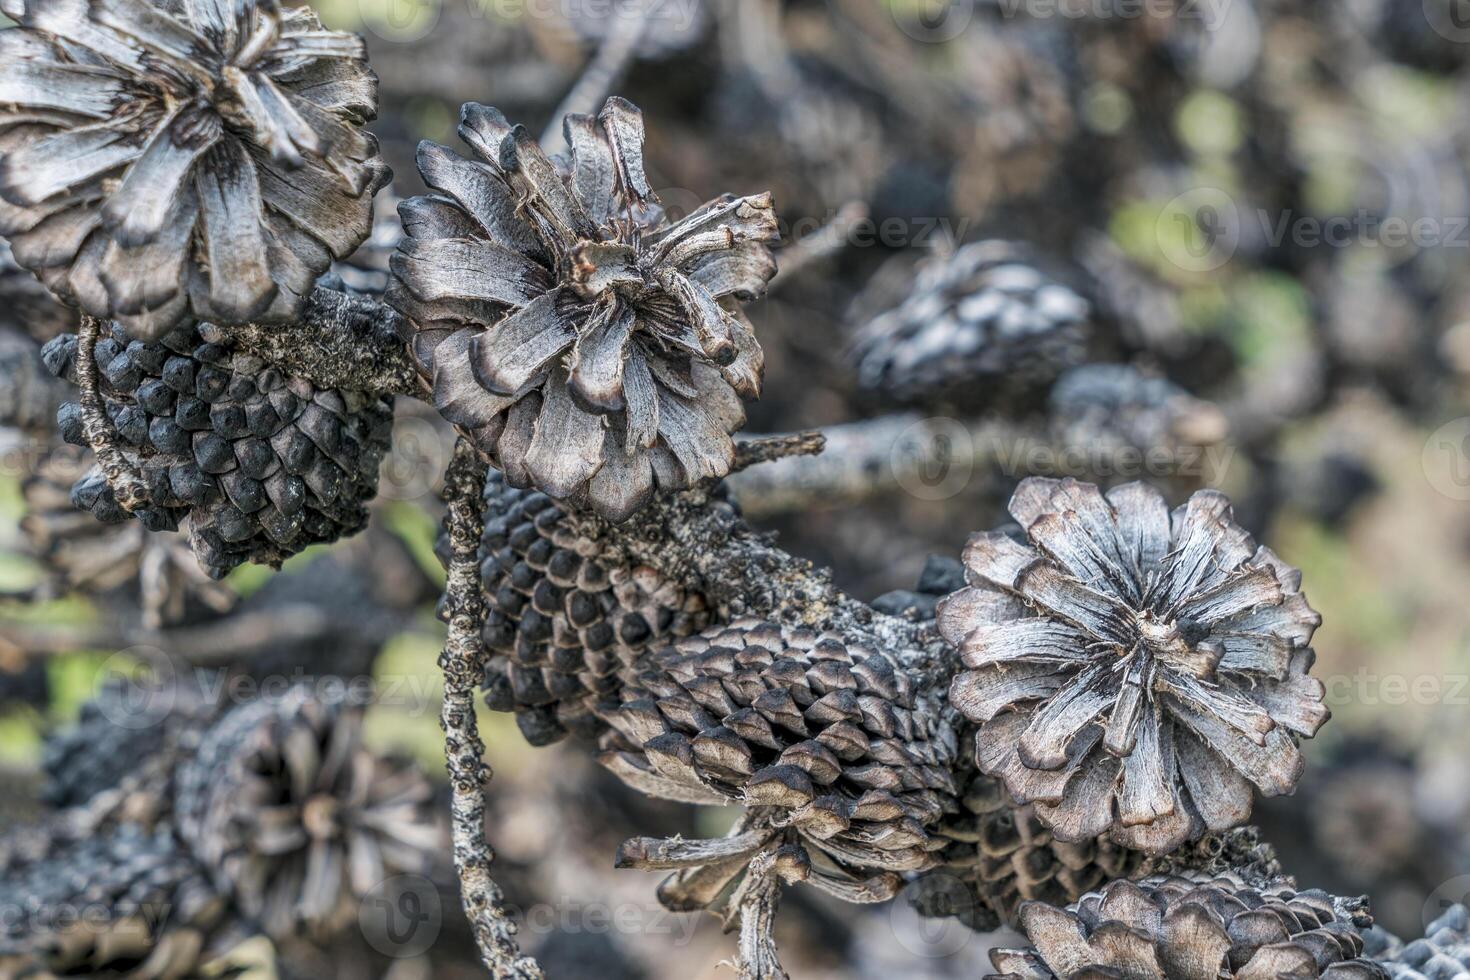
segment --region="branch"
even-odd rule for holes
[[[231,328],[230,335],[243,349],[267,360],[290,375],[308,379],[318,386],[424,398],[425,389],[399,331],[401,316],[385,303],[370,297],[315,287],[298,321],[284,326],[247,325]]]
[[[446,476],[444,496],[448,507],[446,526],[451,549],[446,590],[449,633],[440,663],[446,681],[440,722],[445,734],[447,767],[451,789],[454,861],[459,877],[464,908],[473,930],[482,960],[497,980],[541,980],[543,973],[534,959],[521,954],[516,940],[517,926],[503,911],[503,894],[490,875],[493,852],[485,838],[485,787],[491,775],[483,760],[484,746],[479,735],[474,705],[485,662],[479,634],[487,613],[478,574],[478,551],[483,528],[482,493],[485,466],[467,439],[458,440]]]
[[[147,506],[149,501],[147,489],[136,469],[127,461],[117,446],[118,435],[104,408],[100,391],[98,369],[95,358],[95,348],[103,322],[91,316],[83,316],[79,329],[76,360],[76,369],[84,436],[92,449],[107,483],[119,505],[130,514]]]
[[[826,447],[820,456],[783,459],[766,466],[734,474],[727,481],[747,516],[758,517],[855,502],[902,489],[941,492],[950,482],[968,480],[973,470],[1006,459],[1006,450],[1026,437],[1031,430],[1009,420],[987,419],[959,422],[945,418],[926,418],[915,413],[880,417],[825,429]]]
[[[561,121],[570,114],[595,114],[627,71],[645,34],[650,13],[656,4],[633,2],[619,5],[609,14],[612,23],[593,58],[584,69],[578,80],[553,113],[540,141],[543,150],[551,156],[567,149]]]
[[[736,456],[731,468],[732,473],[739,472],[754,466],[796,456],[815,456],[823,452],[827,437],[815,430],[786,435],[758,437],[739,442],[736,447]]]

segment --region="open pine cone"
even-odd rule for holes
[[[952,730],[941,720],[941,707],[916,698],[907,673],[886,654],[838,636],[745,619],[684,640],[648,656],[606,719],[615,731],[606,735],[602,763],[633,788],[655,797],[711,805],[744,803],[747,818],[730,838],[717,842],[631,840],[620,849],[620,865],[680,871],[660,889],[663,902],[681,910],[708,907],[760,852],[793,845],[801,848],[804,879],[845,901],[866,902],[890,899],[902,882],[897,873],[931,868],[945,842],[928,829],[956,805],[951,767],[956,749]]]
[[[313,697],[300,687],[279,698],[264,698],[239,706],[213,727],[177,778],[176,810],[179,833],[247,919],[273,938],[302,934],[319,937],[334,933],[355,917],[359,901],[391,875],[424,872],[433,853],[448,846],[447,835],[433,807],[432,787],[414,765],[377,756],[362,744],[362,711]]]
[[[1253,887],[1236,876],[1206,877],[1159,876],[1136,883],[1119,879],[1064,910],[1034,902],[1022,906],[1020,916],[1032,949],[997,949],[990,954],[996,970],[987,980],[1101,980],[1108,977],[1141,980],[1277,980],[1308,977],[1324,980],[1387,980],[1382,966],[1361,957],[1364,941],[1357,927],[1371,925],[1362,900],[1339,899],[1320,891],[1295,891],[1288,879]]]
[[[367,67],[363,42],[355,35],[325,31],[310,7],[279,7],[273,0],[227,4],[128,0],[82,3],[65,0],[6,0],[2,9],[22,26],[0,34],[0,230],[10,238],[17,262],[37,274],[53,292],[95,316],[116,319],[139,339],[156,340],[191,317],[226,323],[289,318],[299,311],[314,281],[334,258],[347,257],[370,232],[372,195],[391,177],[363,123],[376,115],[377,79]]]
[[[776,268],[768,246],[778,234],[770,196],[716,199],[675,224],[668,223],[643,172],[643,118],[635,106],[614,97],[597,117],[571,115],[564,121],[571,157],[550,160],[522,126],[513,127],[494,109],[472,103],[463,107],[459,134],[478,156],[470,161],[428,141],[419,149],[419,169],[434,193],[401,206],[406,235],[394,260],[388,299],[405,315],[412,353],[433,384],[433,400],[444,416],[467,432],[517,487],[534,487],[615,520],[625,519],[649,501],[656,488],[679,489],[728,472],[734,458],[733,434],[744,422],[742,399],[758,396],[764,360],[738,302],[759,297]]]
[[[106,411],[116,428],[121,451],[136,465],[149,491],[149,505],[135,514],[151,531],[176,530],[187,517],[189,540],[202,567],[217,578],[246,560],[275,566],[312,544],[333,541],[361,530],[367,523],[366,502],[376,495],[380,462],[389,448],[392,419],[391,399],[347,390],[321,389],[305,379],[290,376],[237,349],[218,327],[204,324],[176,331],[157,344],[129,341],[118,327],[94,348]],[[93,469],[72,488],[73,502],[108,524],[127,519],[99,469]],[[63,334],[43,350],[49,367],[59,375],[75,378],[76,337]],[[86,445],[79,406],[71,403],[57,418],[65,440],[76,445]]]
[[[1020,485],[1008,508],[1026,533],[1026,544],[1000,531],[973,535],[964,553],[969,587],[945,599],[937,613],[940,630],[968,667],[952,683],[951,702],[978,725],[977,762],[982,771],[1000,778],[1016,802],[1030,803],[1060,841],[1084,841],[1108,831],[1121,844],[1150,853],[1166,853],[1190,838],[1242,824],[1251,812],[1253,784],[1269,796],[1291,792],[1304,766],[1295,738],[1312,736],[1328,716],[1322,683],[1307,676],[1315,655],[1306,645],[1320,620],[1299,590],[1301,576],[1232,522],[1228,500],[1215,491],[1199,491],[1171,514],[1161,494],[1140,482],[1102,492],[1091,484],[1031,477]]]

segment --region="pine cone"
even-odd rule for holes
[[[978,408],[1035,392],[1083,359],[1090,330],[1090,308],[1080,295],[1036,269],[1017,246],[997,240],[970,244],[948,258],[926,261],[908,298],[902,304],[870,321],[856,333],[853,351],[861,387],[896,401],[929,404],[954,400],[966,408]]]
[[[1159,876],[1137,882],[1115,881],[1064,910],[1039,903],[1023,904],[1020,914],[1031,949],[997,949],[990,954],[996,970],[987,980],[1086,980],[1113,977],[1153,980],[1274,980],[1287,977],[1320,977],[1324,980],[1378,980],[1387,976],[1379,965],[1360,957],[1364,943],[1356,927],[1372,924],[1363,911],[1364,902],[1336,898],[1320,891],[1295,891],[1288,878],[1255,887],[1232,875],[1215,878]]]
[[[746,829],[721,845],[719,860],[702,860],[697,846],[687,860],[668,860],[690,842],[629,841],[618,858],[624,866],[686,869],[664,884],[660,897],[673,908],[704,908],[747,866],[752,854],[777,846],[783,838],[823,857],[823,863],[811,862],[808,881],[846,901],[881,901],[893,896],[901,882],[896,873],[931,868],[945,842],[929,829],[956,805],[951,767],[956,753],[952,730],[941,718],[942,706],[916,698],[907,674],[885,654],[839,636],[745,619],[683,640],[644,658],[619,707],[605,713],[615,731],[605,736],[604,765],[630,785],[653,797],[713,805],[741,802],[748,808]]]
[[[150,492],[150,507],[136,514],[150,531],[175,530],[186,516],[190,543],[204,569],[217,578],[247,560],[274,566],[312,544],[329,542],[358,531],[367,523],[366,503],[376,492],[379,464],[388,447],[392,421],[391,400],[349,391],[319,389],[304,379],[287,377],[258,358],[235,350],[217,327],[206,324],[172,333],[159,344],[129,343],[118,327],[96,344],[96,360],[102,376],[105,402],[125,453],[138,468]],[[73,487],[72,502],[108,524],[126,519],[99,470],[93,470]],[[55,374],[74,377],[76,338],[68,334],[49,343],[43,353]],[[84,445],[79,407],[69,405],[58,418],[65,440]]]
[[[1048,397],[1049,426],[1057,445],[1086,452],[1089,459],[1122,461],[1125,450],[1137,452],[1140,458],[1166,450],[1173,471],[1202,466],[1199,450],[1221,443],[1228,434],[1228,420],[1214,403],[1195,398],[1165,378],[1147,376],[1128,364],[1089,364],[1068,371],[1057,380]]]
[[[141,601],[144,624],[152,629],[180,623],[206,609],[219,614],[233,607],[236,597],[231,588],[210,579],[201,571],[185,537],[169,532],[150,534],[138,523],[104,524],[71,503],[72,486],[90,474],[95,460],[89,450],[60,444],[47,451],[21,486],[25,509],[20,525],[29,552],[47,572],[50,590],[58,594],[104,595],[135,583],[142,594],[128,598]]]
[[[98,317],[116,319],[138,339],[157,340],[192,317],[228,323],[292,318],[331,259],[347,257],[370,232],[372,195],[390,179],[374,139],[360,128],[376,114],[377,86],[359,36],[322,30],[316,14],[306,7],[280,8],[274,3],[176,6],[156,0],[113,0],[104,4],[67,3],[56,0],[6,0],[5,8],[22,26],[0,36],[0,130],[0,232],[11,238],[16,261],[37,274],[55,294]]]
[[[562,508],[542,493],[508,487],[499,472],[490,469],[485,484],[486,521],[481,550],[481,581],[489,608],[482,636],[488,656],[485,685],[487,702],[494,711],[514,711],[522,732],[532,745],[550,744],[570,732],[593,737],[604,727],[593,711],[598,700],[615,699],[622,673],[650,649],[707,627],[710,614],[703,597],[645,567],[631,567],[599,561],[599,545],[574,531]]]
[[[1426,928],[1424,937],[1406,944],[1376,927],[1365,936],[1365,953],[1378,962],[1391,980],[1461,980],[1470,973],[1470,909],[1459,903],[1448,908]]]
[[[1304,768],[1295,737],[1311,737],[1328,717],[1322,683],[1307,676],[1315,656],[1307,644],[1320,619],[1299,591],[1300,575],[1233,523],[1229,502],[1216,491],[1199,491],[1171,515],[1160,493],[1141,483],[1123,485],[1104,495],[1092,484],[1031,478],[1021,484],[1008,507],[1031,542],[1027,545],[997,531],[974,535],[964,552],[970,586],[940,604],[938,627],[969,669],[956,676],[950,691],[951,702],[982,728],[975,742],[980,770],[1000,778],[1016,802],[1029,804],[1060,841],[1086,841],[1108,831],[1119,844],[1152,853],[1166,853],[1207,830],[1220,831],[1242,824],[1252,808],[1252,783],[1270,796],[1291,792]]]
[[[228,903],[211,887],[207,877],[166,828],[148,832],[134,826],[124,826],[60,847],[38,861],[7,873],[0,883],[7,912],[0,937],[0,976],[41,978],[52,975],[141,980],[170,980],[201,976],[198,967],[223,952],[233,938],[228,929]]]
[[[75,328],[75,313],[56,301],[34,275],[24,269],[16,262],[10,245],[4,238],[0,238],[0,328],[27,335],[39,343],[43,343],[60,334]]]
[[[730,435],[745,421],[741,399],[758,396],[763,355],[737,303],[760,296],[776,267],[767,245],[778,234],[769,196],[718,199],[671,226],[657,207],[642,166],[643,120],[635,106],[615,97],[597,118],[570,115],[565,122],[571,160],[550,161],[522,126],[513,128],[496,110],[472,103],[464,106],[459,133],[479,157],[470,162],[431,142],[420,145],[419,168],[436,195],[411,199],[401,207],[407,236],[394,258],[389,301],[405,314],[411,350],[434,387],[434,401],[445,417],[471,434],[516,487],[532,487],[621,521],[651,500],[655,486],[676,490],[728,472],[735,452]]]
[[[392,874],[423,872],[432,853],[447,846],[447,838],[432,805],[432,787],[413,764],[379,757],[362,745],[362,711],[316,699],[305,688],[296,688],[279,698],[264,698],[237,707],[213,727],[176,779],[176,811],[179,834],[246,918],[274,939],[300,933],[320,938],[339,930],[354,919],[359,901]]]

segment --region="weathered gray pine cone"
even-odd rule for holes
[[[1031,395],[1083,360],[1090,331],[1090,306],[1079,294],[1039,270],[1019,247],[1003,241],[981,241],[964,247],[951,256],[926,261],[908,297],[896,308],[871,319],[856,332],[852,353],[862,388],[895,401],[925,404],[953,402],[966,409],[977,409],[1010,397]]]
[[[217,578],[246,560],[274,566],[312,544],[333,541],[361,530],[367,523],[366,502],[376,494],[380,461],[390,446],[392,399],[346,390],[320,389],[303,378],[289,377],[254,356],[237,351],[219,328],[205,324],[176,331],[157,344],[130,341],[117,326],[95,348],[106,410],[116,428],[123,454],[137,467],[149,492],[149,505],[135,514],[150,531],[176,530],[186,517],[190,544],[204,569]],[[127,519],[98,468],[74,485],[72,501],[106,523]],[[56,374],[75,378],[76,337],[67,334],[48,343],[43,354]],[[72,404],[57,417],[65,440],[85,446],[79,406]]]
[[[72,488],[91,473],[95,461],[89,449],[58,444],[38,459],[34,471],[21,482],[25,512],[19,524],[29,553],[47,573],[50,590],[57,594],[104,595],[136,584],[146,626],[155,628],[177,623],[202,610],[224,613],[234,606],[235,592],[205,575],[184,536],[167,532],[152,534],[137,522],[105,524],[72,504]]]
[[[513,127],[495,110],[472,102],[463,107],[459,134],[477,155],[470,161],[428,141],[420,146],[418,167],[435,194],[410,200],[401,207],[406,235],[395,258],[388,300],[406,315],[407,338],[421,370],[432,379],[435,405],[488,452],[513,486],[534,488],[621,521],[650,501],[656,487],[675,490],[729,472],[735,450],[730,435],[744,423],[743,399],[758,396],[764,357],[738,303],[759,297],[776,268],[768,246],[778,234],[770,197],[720,198],[669,225],[644,174],[642,113],[614,97],[597,118],[570,115],[564,122],[571,157],[550,160],[522,126]]]
[[[226,323],[287,319],[299,311],[314,281],[334,259],[348,256],[370,232],[372,196],[390,177],[373,137],[360,128],[377,113],[377,79],[366,66],[364,44],[356,35],[325,31],[309,7],[280,8],[273,0],[235,5],[136,0],[89,4],[55,0],[6,0],[4,10],[22,25],[0,37],[0,233],[9,236],[16,261],[36,274],[54,293],[95,316],[116,319],[138,339],[157,340],[192,317]]]
[[[710,614],[703,597],[647,568],[599,560],[600,545],[576,532],[560,506],[541,492],[511,488],[497,471],[490,470],[484,488],[486,519],[481,548],[481,582],[489,608],[481,634],[488,657],[485,682],[486,700],[493,710],[515,712],[519,727],[531,745],[547,745],[570,733],[593,737],[605,727],[594,711],[598,701],[615,700],[624,674],[645,652],[709,626]]]
[[[1470,974],[1470,909],[1461,903],[1449,907],[1426,927],[1424,937],[1406,944],[1376,927],[1365,936],[1365,953],[1377,961],[1392,980],[1461,980]]]
[[[22,333],[41,343],[75,328],[75,313],[57,301],[34,276],[16,262],[9,242],[0,237],[0,327]]]
[[[1199,476],[1206,464],[1201,451],[1225,441],[1229,430],[1228,420],[1217,405],[1193,396],[1165,378],[1146,375],[1129,364],[1088,364],[1069,370],[1058,379],[1048,395],[1048,425],[1058,445],[1086,453],[1089,460],[1126,460],[1125,453],[1134,453],[1142,465],[1168,470],[1169,475]]]
[[[262,698],[237,707],[212,728],[176,778],[175,813],[179,832],[221,892],[229,896],[246,919],[273,938],[295,935],[327,936],[354,920],[360,900],[391,875],[424,873],[432,855],[448,846],[447,833],[433,805],[431,786],[414,764],[382,757],[362,745],[362,710],[315,698],[307,688],[295,688],[278,698]]]
[[[1295,739],[1312,736],[1328,717],[1322,683],[1306,675],[1315,657],[1307,644],[1320,620],[1299,590],[1300,574],[1234,524],[1228,500],[1216,491],[1199,491],[1171,514],[1160,492],[1142,483],[1126,484],[1103,494],[1092,484],[1032,477],[1021,484],[1008,507],[1027,535],[1024,543],[1002,532],[976,533],[964,552],[970,586],[941,602],[937,625],[968,668],[956,676],[949,695],[953,704],[980,726],[975,754],[980,770],[1000,778],[1015,801],[1029,804],[1060,841],[1086,841],[1106,832],[1122,845],[1162,854],[1203,833],[1239,826],[1251,813],[1253,784],[1269,796],[1291,792],[1304,767]]]
[[[39,860],[9,870],[0,880],[7,913],[0,938],[0,977],[78,976],[140,980],[178,980],[202,976],[200,966],[226,951],[238,936],[229,929],[228,901],[215,891],[204,872],[167,828],[147,832],[136,826],[122,826],[60,846]]]
[[[1361,957],[1364,941],[1357,928],[1371,925],[1363,900],[1340,899],[1319,891],[1296,891],[1289,879],[1254,886],[1235,876],[1207,877],[1157,876],[1136,883],[1118,879],[1064,910],[1040,903],[1023,904],[1020,915],[1031,949],[997,949],[990,954],[997,972],[987,980],[1085,980],[1113,977],[1137,980],[1274,980],[1299,977],[1326,980],[1379,980],[1388,976],[1380,965]]]
[[[603,764],[632,787],[657,798],[711,805],[744,804],[748,819],[734,835],[706,850],[700,842],[628,841],[619,852],[620,865],[650,869],[679,869],[661,888],[661,899],[673,908],[707,908],[748,865],[753,855],[785,844],[801,847],[802,878],[846,901],[883,901],[897,892],[900,872],[932,868],[945,841],[929,831],[956,803],[952,767],[957,751],[952,729],[941,720],[942,707],[917,696],[906,673],[887,654],[835,635],[744,619],[688,638],[645,657],[617,707],[604,712],[614,731],[604,736]]]

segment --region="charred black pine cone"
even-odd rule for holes
[[[0,936],[0,976],[30,977],[79,976],[136,980],[171,980],[202,976],[199,967],[225,952],[236,937],[228,927],[228,902],[213,889],[206,874],[166,828],[148,832],[134,826],[122,826],[61,847],[40,860],[11,870],[0,879],[0,902],[7,910]]]
[[[316,699],[303,687],[278,698],[265,698],[239,706],[214,726],[177,777],[176,816],[179,833],[212,876],[217,889],[230,896],[241,914],[270,937],[330,935],[352,921],[360,900],[391,875],[424,872],[433,853],[447,846],[447,836],[433,807],[432,787],[413,764],[382,758],[362,745],[361,710]]]
[[[126,455],[134,462],[148,488],[151,504],[137,515],[150,530],[176,530],[186,517],[190,542],[202,566],[217,578],[246,560],[274,566],[312,544],[333,541],[362,529],[367,520],[366,502],[376,494],[379,465],[390,444],[392,400],[351,391],[319,389],[304,379],[286,376],[258,358],[236,351],[218,328],[205,324],[177,331],[155,345],[128,340],[119,327],[97,342],[95,356],[102,378],[104,401]],[[106,523],[127,519],[98,469],[75,484],[72,501]],[[52,372],[74,378],[76,338],[66,334],[50,342],[43,353]],[[79,406],[68,405],[57,418],[65,440],[85,446]]]
[[[1357,928],[1371,925],[1362,900],[1339,899],[1320,891],[1296,891],[1288,879],[1255,886],[1231,875],[1216,878],[1160,876],[1137,882],[1117,880],[1065,910],[1035,902],[1021,906],[1023,929],[1034,946],[1023,950],[994,950],[990,956],[997,971],[988,980],[1089,980],[1112,977],[1139,980],[1273,980],[1301,977],[1328,980],[1387,980],[1382,966],[1361,957],[1364,941]]]
[[[857,332],[853,352],[862,388],[895,401],[933,405],[952,402],[966,409],[980,409],[1009,397],[1034,394],[1084,357],[1091,329],[1089,304],[1076,292],[1040,271],[1016,246],[996,240],[967,245],[951,256],[926,262],[909,296],[900,306],[871,320]]]
[[[336,259],[349,255],[369,233],[372,196],[391,176],[362,125],[376,114],[377,79],[367,67],[363,41],[355,35],[325,31],[310,7],[280,7],[273,1],[236,4],[175,4],[157,0],[69,3],[52,0],[5,0],[3,10],[21,25],[0,35],[0,231],[11,239],[16,261],[37,274],[53,292],[97,317],[118,319],[138,339],[157,340],[190,318],[229,323],[288,318],[299,311],[315,279]]]
[[[473,161],[426,141],[419,150],[419,170],[435,194],[410,200],[401,207],[406,235],[394,260],[389,299],[404,315],[412,353],[433,384],[436,407],[489,453],[512,486],[532,487],[621,521],[643,506],[658,488],[679,489],[728,472],[735,452],[731,434],[745,422],[742,400],[759,395],[764,356],[738,304],[761,296],[776,267],[768,247],[778,233],[770,196],[716,199],[675,224],[669,224],[643,172],[643,119],[637,107],[614,97],[597,117],[571,115],[564,121],[571,156],[550,160],[522,126],[513,127],[494,109],[472,103],[463,107],[459,135],[476,153]]]
[[[526,740],[536,745],[550,744],[570,733],[594,736],[604,727],[593,711],[598,700],[615,699],[622,673],[652,648],[707,627],[710,615],[704,599],[648,568],[601,562],[597,543],[574,532],[562,507],[541,492],[510,488],[498,471],[489,470],[485,487],[486,521],[481,550],[481,579],[489,609],[482,635],[489,658],[485,682],[486,698],[492,710],[513,711]]]
[[[719,844],[720,859],[711,861],[708,852],[677,856],[688,842],[629,841],[620,852],[620,863],[631,867],[681,869],[661,889],[661,899],[675,908],[705,908],[745,869],[754,854],[784,843],[798,845],[811,866],[802,873],[811,883],[847,901],[881,901],[893,896],[901,882],[898,873],[932,868],[945,842],[929,829],[956,806],[952,767],[957,749],[951,728],[941,720],[942,706],[917,698],[908,676],[887,654],[832,634],[743,620],[681,641],[644,658],[619,707],[606,714],[615,731],[605,736],[604,765],[634,788],[654,797],[711,805],[744,803],[748,816],[739,833]]]
[[[1365,951],[1380,963],[1392,980],[1461,980],[1470,974],[1470,908],[1458,903],[1449,907],[1426,928],[1424,937],[1406,944],[1375,927],[1365,938]]]
[[[1304,768],[1296,738],[1312,736],[1328,717],[1322,682],[1307,676],[1315,657],[1307,644],[1320,620],[1300,592],[1300,574],[1234,524],[1229,501],[1216,491],[1200,491],[1171,513],[1160,493],[1141,482],[1116,487],[1105,496],[1092,484],[1031,478],[1020,485],[1008,508],[1025,532],[1024,543],[1000,531],[973,535],[964,554],[970,586],[943,601],[938,616],[939,631],[958,649],[966,670],[957,675],[949,692],[952,703],[977,725],[976,754],[979,769],[1002,780],[1016,802],[1031,804],[1059,840],[1086,841],[1108,831],[1123,845],[1160,855],[1203,833],[1239,826],[1251,813],[1253,784],[1269,796],[1291,792]]]

